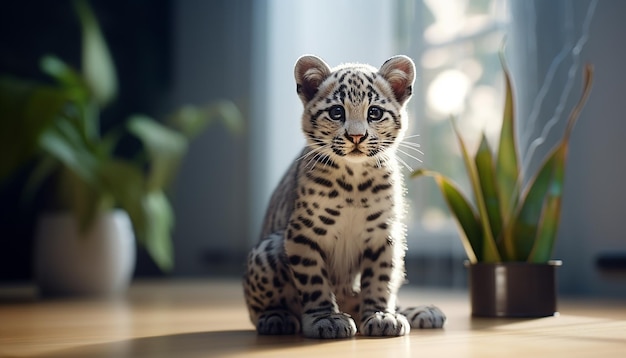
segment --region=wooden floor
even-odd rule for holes
[[[465,293],[422,291],[404,289],[400,299],[406,304],[436,303],[448,314],[448,322],[443,330],[414,330],[406,337],[377,339],[362,337],[347,340],[325,341],[305,339],[299,336],[277,337],[257,336],[248,320],[239,283],[234,281],[192,281],[135,282],[127,297],[111,300],[37,300],[32,297],[32,289],[9,289],[0,287],[0,357],[7,357],[306,357],[594,357],[626,357],[626,302],[593,302],[561,300],[559,316],[532,320],[476,319],[470,317]]]

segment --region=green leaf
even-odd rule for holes
[[[33,170],[26,181],[24,188],[24,194],[22,195],[21,202],[24,206],[33,202],[38,191],[41,187],[46,179],[50,177],[55,171],[59,169],[59,162],[50,156],[43,155],[36,162]]]
[[[549,190],[553,184],[555,168],[560,165],[559,160],[559,150],[553,150],[542,165],[536,176],[531,179],[528,189],[522,196],[521,206],[510,226],[510,236],[515,239],[511,242],[505,242],[505,249],[507,252],[507,259],[515,261],[525,261],[527,260],[534,245],[537,235],[539,222],[543,211],[545,201]]]
[[[79,220],[80,227],[83,231],[90,226],[95,216],[111,200],[108,196],[108,191],[101,178],[98,174],[103,161],[88,146],[75,124],[60,116],[52,126],[43,132],[39,139],[40,148],[48,155],[63,164],[59,178],[57,199],[61,206],[71,209]]]
[[[187,139],[180,134],[160,124],[154,120],[146,116],[140,115],[136,115],[129,118],[128,125],[129,130],[141,140],[150,158],[150,165],[148,183],[148,191],[157,190],[163,188],[169,184],[173,178],[178,168],[182,156],[186,153],[188,145]]]
[[[167,272],[171,271],[173,264],[173,251],[171,239],[171,233],[174,223],[174,214],[169,202],[163,191],[157,190],[148,193],[144,198],[143,202],[146,218],[146,227],[145,236],[143,240],[145,247],[155,262],[162,271]]]
[[[471,263],[475,263],[483,260],[483,247],[482,230],[480,222],[474,210],[467,199],[462,193],[456,184],[448,178],[438,173],[421,169],[412,173],[412,177],[425,176],[430,176],[434,178],[445,200],[459,227],[460,237],[468,258]]]
[[[178,130],[189,139],[195,138],[198,135],[218,119],[233,133],[242,133],[244,124],[243,117],[237,106],[230,101],[220,100],[212,103],[204,107],[188,106],[184,106],[173,114],[168,121],[172,126]]]
[[[109,159],[101,162],[96,171],[102,186],[102,190],[110,194],[118,206],[126,211],[131,219],[138,239],[140,239],[145,236],[146,228],[146,217],[142,202],[146,193],[143,174],[140,169],[131,163],[120,159]]]
[[[138,168],[131,163],[121,160],[111,160],[103,163],[99,171],[99,175],[102,179],[103,185],[112,195],[118,205],[128,213],[131,219],[137,239],[146,249],[160,269],[166,272],[171,270],[173,263],[173,253],[170,236],[174,220],[174,214],[167,199],[161,190],[148,191],[145,185],[143,174]]]
[[[565,171],[566,147],[561,144],[553,155],[552,163],[550,160],[545,165],[553,165],[553,174],[548,187],[545,199],[544,199],[533,245],[526,261],[536,263],[544,263],[550,260],[559,225],[560,213],[563,190],[563,184]]]
[[[232,133],[238,134],[242,132],[244,128],[244,124],[243,117],[239,109],[233,102],[229,101],[222,100],[214,102],[208,106],[208,117],[218,117],[228,130]]]
[[[83,102],[87,100],[89,93],[89,91],[80,74],[56,56],[46,55],[40,61],[40,67],[42,71],[56,80],[67,92],[74,99]]]
[[[500,53],[501,63],[504,71],[506,90],[505,104],[497,158],[496,159],[496,177],[498,185],[498,192],[500,199],[500,207],[502,214],[503,225],[508,227],[517,204],[520,191],[519,182],[519,167],[517,151],[515,125],[515,111],[511,76],[506,64],[503,53]],[[503,244],[505,248],[511,248],[512,242],[515,238],[508,236],[509,231],[504,231]],[[507,260],[516,254],[505,249],[504,253]]]
[[[495,176],[494,159],[486,138],[485,134],[483,133],[480,145],[475,156],[475,162],[482,192],[488,215],[491,230],[496,241],[500,236],[502,228],[502,221],[497,184]]]
[[[565,170],[569,141],[572,131],[582,109],[588,98],[592,87],[593,77],[593,69],[591,65],[586,65],[583,75],[583,91],[581,97],[569,116],[565,133],[561,141],[555,148],[544,165],[553,165],[553,175],[548,187],[546,197],[543,204],[541,215],[534,244],[528,258],[528,262],[542,263],[550,260],[559,225],[561,204],[564,186]]]
[[[73,212],[79,223],[79,228],[83,233],[92,225],[97,214],[110,208],[112,204],[112,198],[97,185],[87,182],[77,175],[77,173],[70,168],[62,166],[57,179],[57,204],[62,208],[67,208]]]
[[[38,142],[40,134],[51,126],[55,118],[69,100],[66,92],[57,88],[3,75],[0,79],[0,141],[5,149],[0,152],[0,183],[30,160],[34,159],[38,148]]]
[[[83,180],[95,186],[99,185],[98,178],[95,174],[98,163],[98,158],[87,149],[78,130],[69,123],[61,118],[54,123],[56,124],[43,132],[39,139],[39,144],[44,151],[51,155],[73,171]]]
[[[472,161],[469,155],[463,139],[460,134],[453,119],[452,124],[455,133],[458,140],[462,155],[474,194],[478,211],[478,217],[481,223],[483,234],[483,262],[500,262],[501,260],[489,222],[489,219],[486,206],[482,192],[479,176],[474,161]]]
[[[87,1],[81,0],[75,0],[74,5],[81,24],[82,32],[82,70],[84,78],[97,102],[101,107],[105,106],[115,98],[117,93],[117,76],[114,64],[106,42],[102,34],[97,20],[92,10]]]

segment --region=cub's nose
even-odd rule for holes
[[[349,140],[355,144],[358,144],[363,142],[367,137],[368,136],[367,131],[365,133],[361,134],[350,134],[346,131],[345,133],[345,137]]]

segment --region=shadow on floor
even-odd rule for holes
[[[236,355],[245,355],[253,352],[257,353],[268,350],[279,352],[296,347],[300,349],[309,345],[318,345],[328,341],[306,339],[300,336],[260,336],[253,330],[233,330],[231,331],[196,332],[141,338],[104,343],[87,345],[80,347],[47,353],[37,356],[46,358],[59,357],[69,358],[76,357],[195,357],[201,356],[212,357],[220,357]]]

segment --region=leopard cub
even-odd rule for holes
[[[398,336],[407,334],[411,328],[441,328],[446,316],[435,306],[422,306],[396,311],[396,294],[404,279],[404,259],[406,248],[405,227],[401,221],[405,211],[403,180],[395,151],[407,127],[406,103],[411,96],[415,70],[412,60],[405,56],[396,56],[389,59],[378,69],[364,64],[345,64],[332,69],[318,57],[307,55],[298,59],[294,69],[298,95],[303,103],[302,130],[306,138],[306,145],[298,159],[294,161],[273,193],[265,218],[260,242],[249,254],[244,282],[244,292],[251,320],[260,334],[294,334],[302,332],[304,336],[314,338],[341,338],[353,336],[357,333],[372,336]]]

